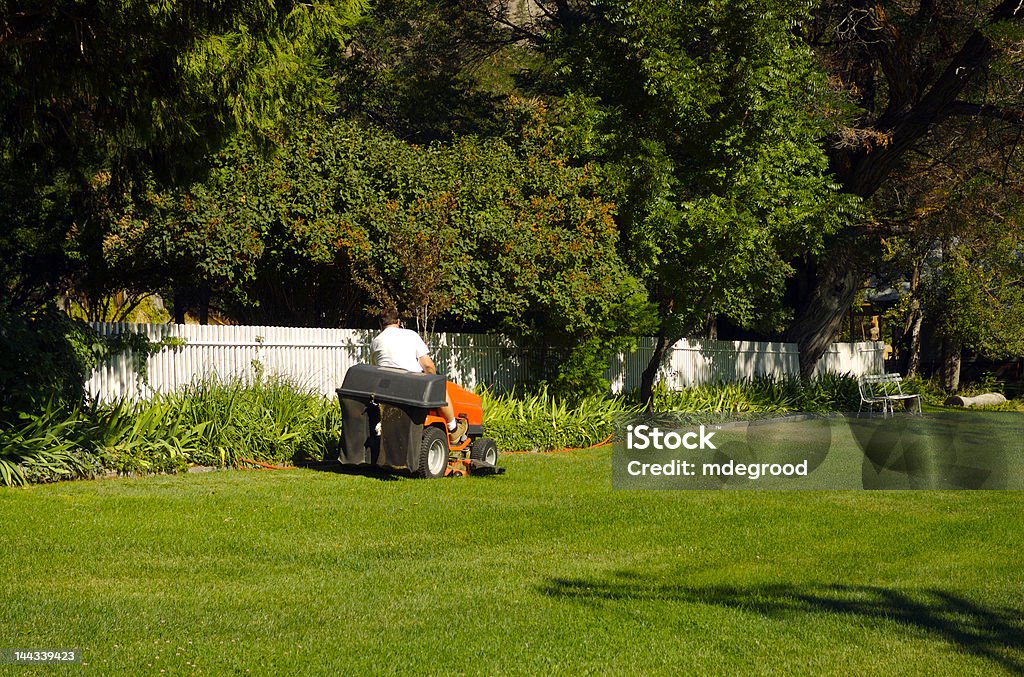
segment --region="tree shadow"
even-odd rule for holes
[[[937,589],[905,591],[879,586],[844,585],[792,585],[691,587],[677,584],[653,582],[648,578],[629,571],[614,573],[613,580],[553,578],[541,587],[541,592],[551,597],[593,603],[604,601],[656,600],[714,605],[779,617],[795,614],[831,613],[864,619],[896,622],[949,643],[971,654],[990,661],[1013,673],[1024,674],[1024,612],[1021,608],[984,606],[960,594]]]
[[[429,337],[428,343],[439,372],[455,383],[470,390],[482,385],[495,394],[511,392],[536,380],[538,369],[535,351],[518,347],[506,336],[495,334],[460,334],[438,333]]]

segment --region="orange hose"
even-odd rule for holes
[[[613,435],[609,435],[604,440],[595,444],[586,447],[576,448],[565,448],[539,452],[531,450],[513,451],[502,451],[501,454],[517,454],[540,453],[558,453],[593,449],[607,445],[612,439]]]

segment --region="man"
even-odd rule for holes
[[[393,310],[383,312],[380,319],[382,331],[371,342],[372,360],[377,366],[398,368],[413,372],[437,373],[436,366],[429,354],[429,348],[416,332],[401,327],[401,322],[397,312]],[[446,419],[450,443],[458,444],[463,440],[468,428],[468,423],[463,419],[456,418],[449,398],[444,406],[439,408],[440,413]]]

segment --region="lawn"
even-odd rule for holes
[[[396,480],[309,470],[207,473],[0,489],[0,647],[78,647],[90,671],[109,674],[523,673],[679,673],[986,674],[1024,672],[1024,525],[1022,492],[710,491],[611,491],[609,447],[566,453],[504,456],[505,476],[432,481]],[[51,674],[53,667],[0,666],[13,674]]]

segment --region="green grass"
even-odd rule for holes
[[[209,473],[0,488],[0,647],[80,647],[91,670],[103,674],[351,674],[355,673],[590,674],[676,673],[989,674],[1024,670],[1024,580],[1019,561],[1024,548],[1024,494],[1017,492],[628,492],[611,490],[609,447],[571,453],[502,456],[506,476],[432,481],[382,479],[309,470]],[[16,667],[10,674],[51,674],[53,669]]]

